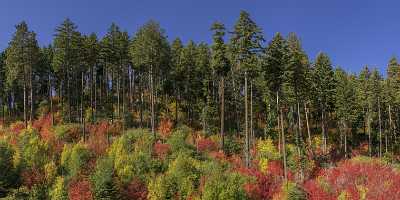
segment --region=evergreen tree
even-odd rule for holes
[[[226,54],[226,46],[223,38],[225,35],[225,28],[223,24],[217,22],[212,25],[211,31],[214,31],[213,37],[213,41],[211,63],[213,69],[220,79],[220,103],[221,101],[220,110],[220,126],[221,144],[221,148],[224,149],[224,134],[225,112],[225,98],[224,94],[225,86],[225,79],[230,69],[229,61]]]
[[[250,137],[248,127],[248,87],[248,73],[252,74],[254,72],[255,66],[257,63],[257,58],[262,48],[261,44],[264,40],[261,30],[256,24],[250,17],[249,12],[241,11],[239,18],[236,23],[233,30],[230,44],[232,49],[233,59],[238,68],[244,73],[244,79],[245,117],[245,154],[246,166],[250,166]]]
[[[323,145],[323,152],[326,153],[327,147],[327,131],[328,129],[327,125],[328,118],[327,120],[328,115],[327,114],[332,111],[334,102],[335,85],[334,74],[331,62],[328,56],[324,53],[319,53],[315,61],[313,71],[313,90],[315,93],[315,104],[318,108],[321,118],[321,126]]]
[[[27,126],[28,116],[28,89],[30,89],[30,119],[32,122],[33,116],[33,87],[32,82],[34,69],[38,61],[38,56],[39,50],[36,38],[36,34],[28,29],[27,23],[23,22],[16,26],[16,31],[7,49],[6,62],[6,73],[7,81],[8,85],[11,90],[13,95],[17,95],[18,91],[14,91],[15,87],[13,86],[22,86],[23,90],[23,98],[24,118],[25,126]]]
[[[92,185],[93,183],[94,195],[94,199],[97,200],[114,200],[120,199],[118,193],[118,192],[113,180],[113,176],[114,172],[113,163],[112,159],[108,158],[102,158],[97,161],[96,168],[94,173],[91,177]]]
[[[147,74],[149,75],[150,97],[150,102],[151,106],[150,110],[151,116],[151,127],[152,133],[155,137],[155,114],[156,95],[155,90],[157,87],[155,77],[161,77],[161,73],[165,72],[164,68],[168,66],[170,52],[169,45],[163,30],[156,21],[150,21],[143,26],[142,26],[136,34],[130,47],[130,53],[133,64],[141,68],[146,69]]]

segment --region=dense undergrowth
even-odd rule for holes
[[[167,120],[162,121],[155,138],[147,129],[131,129],[123,131],[117,123],[100,122],[86,127],[86,137],[82,139],[82,127],[76,124],[68,124],[52,126],[50,117],[42,117],[26,129],[20,121],[6,127],[1,125],[0,134],[0,199],[44,199],[59,200],[68,199],[72,200],[85,199],[147,199],[151,200],[174,199],[209,200],[252,199],[256,200],[269,199],[400,199],[400,172],[393,161],[362,156],[362,147],[353,158],[334,162],[334,158],[322,154],[316,145],[313,152],[298,152],[298,148],[291,143],[287,144],[288,178],[285,182],[281,153],[272,139],[267,138],[257,140],[253,146],[251,168],[245,167],[242,158],[242,140],[235,137],[226,138],[224,152],[220,148],[220,138],[215,135],[206,135],[184,126],[173,127],[171,122]],[[318,143],[317,137],[314,143]]]

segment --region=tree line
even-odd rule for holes
[[[220,134],[223,148],[225,133],[244,138],[246,165],[250,164],[252,148],[256,137],[272,137],[277,140],[285,161],[285,141],[290,140],[295,141],[299,155],[312,148],[315,134],[320,134],[322,152],[327,153],[331,142],[338,146],[343,155],[348,156],[352,147],[362,144],[367,144],[370,155],[382,156],[386,153],[397,153],[399,149],[397,141],[400,123],[400,65],[394,57],[388,62],[386,79],[376,68],[364,67],[359,74],[348,73],[340,67],[334,67],[328,55],[321,52],[312,61],[302,47],[301,41],[294,32],[284,36],[278,32],[267,42],[263,33],[247,12],[242,11],[233,28],[227,30],[222,22],[216,22],[210,28],[213,41],[210,45],[203,42],[197,43],[191,40],[185,44],[178,38],[170,42],[165,32],[156,21],[148,21],[134,35],[130,35],[115,24],[111,25],[104,37],[100,38],[94,33],[88,35],[82,34],[71,20],[67,19],[56,28],[52,44],[44,47],[39,46],[36,35],[24,21],[18,24],[9,45],[0,55],[0,99],[1,119],[5,123],[23,119],[25,126],[42,115],[50,115],[54,121],[55,116],[60,116],[63,123],[82,123],[82,139],[85,140],[85,124],[106,120],[120,124],[124,127],[148,127],[154,135],[161,119],[171,119],[177,124],[186,124],[210,134]]]

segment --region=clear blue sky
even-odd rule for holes
[[[400,56],[400,31],[399,14],[400,2],[395,0],[269,0],[143,0],[6,0],[2,0],[0,8],[0,49],[4,49],[9,41],[14,30],[14,25],[23,20],[27,21],[30,28],[36,32],[41,45],[51,43],[55,27],[61,23],[65,17],[70,17],[78,26],[80,31],[84,33],[95,32],[102,36],[113,21],[131,34],[135,33],[138,27],[150,19],[158,20],[170,39],[180,36],[185,41],[192,39],[198,42],[203,41],[210,42],[211,38],[209,27],[216,19],[222,22],[231,29],[241,10],[247,10],[259,26],[263,29],[266,39],[270,40],[274,33],[280,32],[286,35],[290,32],[296,32],[302,40],[309,57],[313,59],[320,50],[329,54],[334,64],[339,65],[350,72],[357,72],[365,65],[376,66],[384,73],[390,56]]]

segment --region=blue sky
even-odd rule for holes
[[[132,35],[138,27],[150,19],[158,21],[165,30],[170,40],[178,36],[185,41],[191,40],[211,42],[210,25],[217,20],[225,23],[227,27],[231,29],[238,16],[241,9],[249,12],[254,20],[263,30],[268,42],[277,31],[285,35],[291,32],[296,32],[301,39],[304,47],[310,58],[314,58],[317,53],[321,51],[328,53],[334,65],[339,66],[351,72],[357,72],[365,65],[379,68],[385,74],[387,63],[391,56],[400,56],[400,31],[399,14],[400,2],[392,0],[293,0],[157,0],[39,0],[2,0],[0,10],[0,49],[5,49],[14,31],[14,25],[23,20],[27,21],[30,28],[36,32],[41,45],[48,44],[52,41],[55,27],[67,17],[71,18],[78,26],[80,31],[84,33],[95,32],[102,36],[113,21]]]

